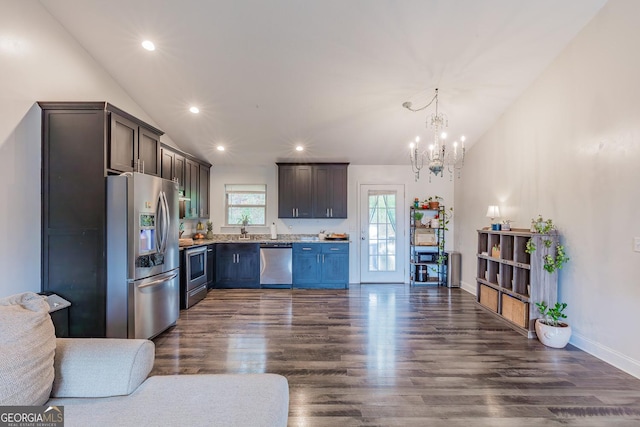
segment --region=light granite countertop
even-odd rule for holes
[[[346,244],[350,243],[349,236],[345,239],[319,239],[317,235],[285,234],[278,234],[277,239],[271,239],[269,234],[250,234],[248,239],[240,239],[240,234],[215,234],[213,239],[200,239],[194,240],[194,245],[180,246],[180,249],[211,244],[222,243],[335,243]]]

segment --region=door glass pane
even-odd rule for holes
[[[383,192],[377,191],[368,193],[369,229],[369,271],[375,272],[390,271],[396,271],[396,261],[395,257],[396,249],[396,192]]]

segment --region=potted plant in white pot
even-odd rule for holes
[[[549,347],[556,348],[564,348],[570,340],[572,330],[570,325],[560,321],[568,317],[563,313],[567,306],[567,303],[557,303],[552,307],[543,302],[536,303],[537,308],[544,317],[543,319],[536,319],[535,328],[537,336],[541,343]]]

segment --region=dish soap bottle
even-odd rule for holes
[[[271,224],[270,231],[270,237],[272,240],[276,240],[277,238],[277,229],[275,223],[275,222]]]

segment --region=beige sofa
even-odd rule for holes
[[[283,376],[272,374],[220,375],[184,375],[147,377],[153,366],[155,351],[154,343],[147,340],[55,338],[52,322],[48,314],[49,307],[42,297],[32,292],[0,299],[0,405],[37,405],[64,406],[64,419],[66,427],[91,425],[154,426],[190,425],[195,426],[286,426],[288,415],[288,382]]]

